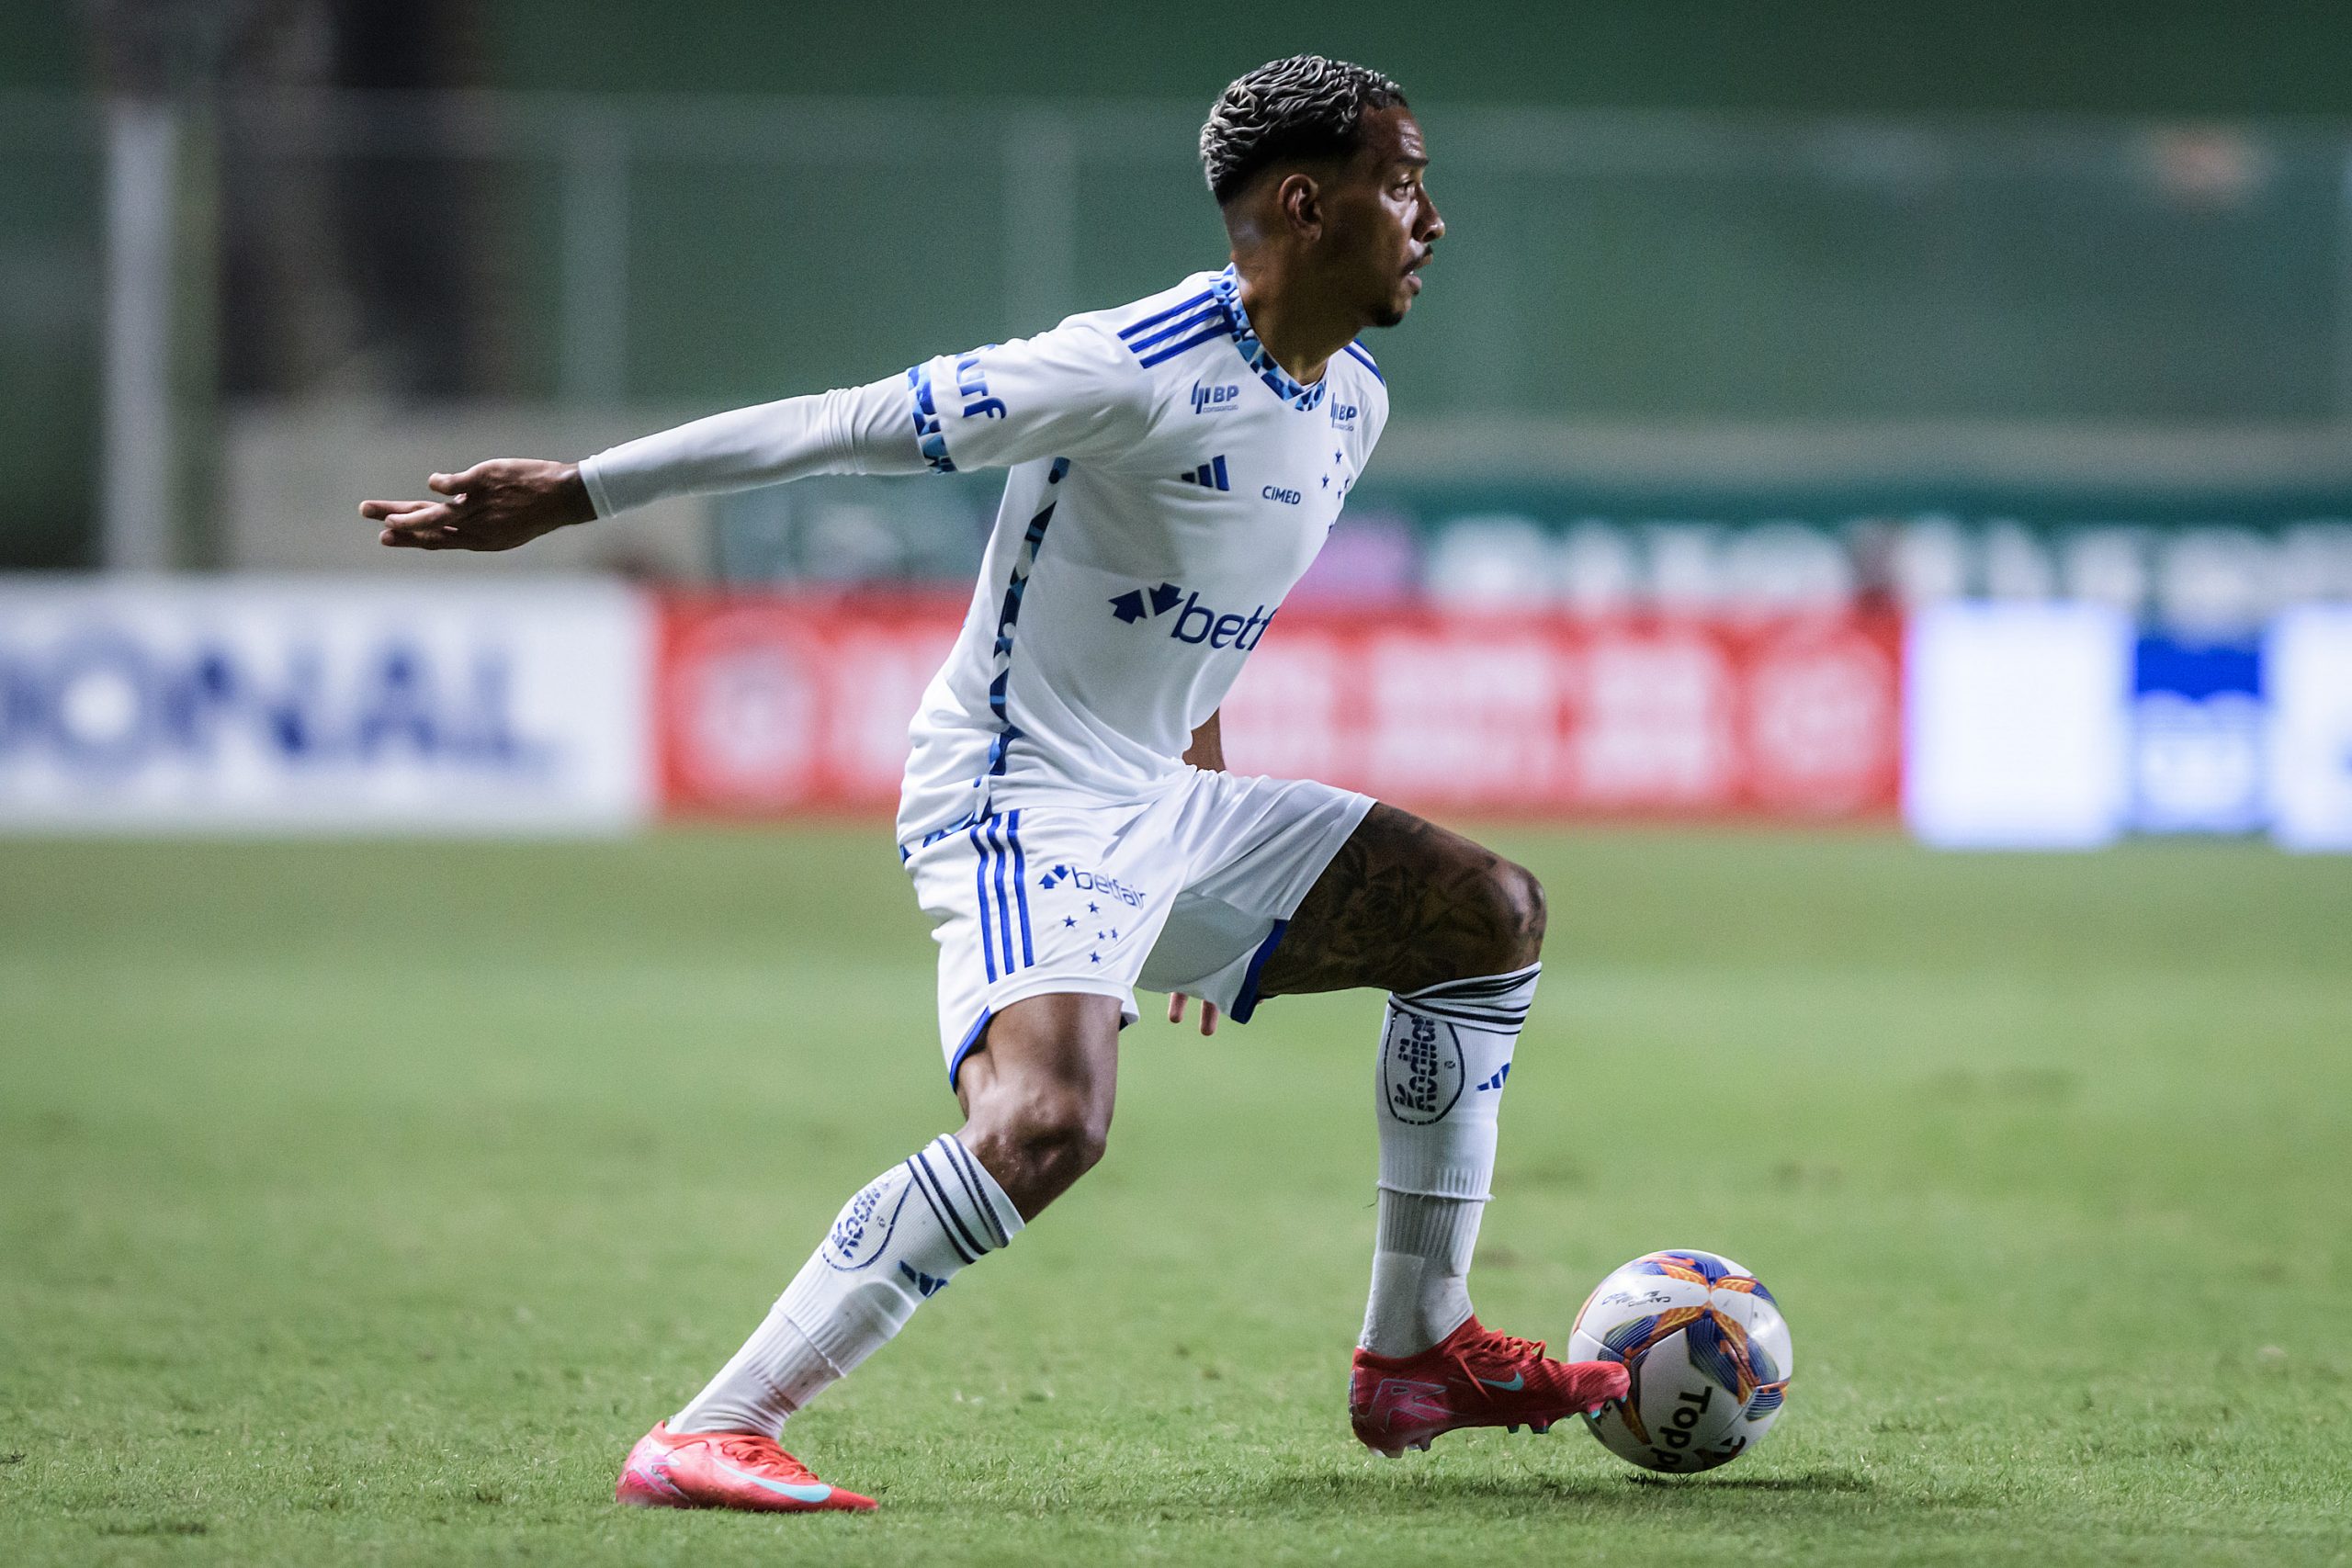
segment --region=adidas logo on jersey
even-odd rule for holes
[[[1182,481],[1222,491],[1230,491],[1226,457],[1220,454],[1195,469],[1176,476]]]
[[[1172,640],[1216,649],[1234,648],[1246,651],[1254,649],[1274,615],[1261,604],[1247,615],[1220,613],[1200,603],[1197,592],[1188,592],[1179,585],[1164,581],[1147,590],[1138,588],[1109,599],[1115,618],[1126,626],[1176,613],[1169,635]]]

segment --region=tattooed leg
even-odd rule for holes
[[[1448,981],[1516,972],[1537,962],[1544,934],[1546,910],[1542,886],[1532,874],[1459,835],[1385,804],[1375,804],[1304,899],[1261,976],[1260,996],[1272,996],[1372,987],[1409,993]]]
[[[1379,1392],[1435,1345],[1485,1344],[1488,1337],[1474,1319],[1466,1280],[1494,1167],[1501,1092],[1536,981],[1544,921],[1544,893],[1532,874],[1473,842],[1398,809],[1376,804],[1302,903],[1261,977],[1262,995],[1377,986],[1389,991],[1374,1078],[1379,1142],[1378,1216],[1369,1297],[1350,1399],[1358,1434],[1385,1452],[1394,1446],[1380,1435]]]

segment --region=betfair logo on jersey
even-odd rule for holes
[[[1169,635],[1172,640],[1216,649],[1234,648],[1246,651],[1254,649],[1273,615],[1261,604],[1247,615],[1221,613],[1200,603],[1197,592],[1188,592],[1179,585],[1164,581],[1147,590],[1138,588],[1110,599],[1115,619],[1126,625],[1160,618],[1175,611]]]
[[[1001,400],[989,395],[985,374],[979,364],[979,355],[995,344],[990,344],[958,358],[956,367],[958,391],[967,400],[961,411],[962,417],[968,419],[976,417],[1001,418],[1005,416],[1005,405]]]
[[[1100,873],[1057,863],[1038,880],[1040,888],[1051,892],[1067,882],[1073,889],[1113,898],[1131,907],[1139,906],[1148,896],[1147,892]]]
[[[1147,614],[1155,618],[1175,606],[1183,592],[1177,584],[1163,582],[1149,590],[1149,609],[1146,610],[1146,590],[1137,589],[1110,599],[1115,617],[1123,623],[1131,625],[1146,617]]]
[[[1216,385],[1195,382],[1191,391],[1192,411],[1196,414],[1229,407],[1238,401],[1241,390],[1238,384]]]

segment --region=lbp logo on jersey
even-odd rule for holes
[[[1180,585],[1164,581],[1151,587],[1136,589],[1109,599],[1115,619],[1131,626],[1147,620],[1157,621],[1175,610],[1168,636],[1173,640],[1197,646],[1204,643],[1213,649],[1254,649],[1275,614],[1261,604],[1246,615],[1224,613],[1201,604],[1198,592],[1188,592]]]

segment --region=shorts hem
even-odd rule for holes
[[[1016,1002],[1039,995],[1075,993],[1108,996],[1119,1000],[1122,1006],[1122,1030],[1139,1017],[1131,987],[1111,980],[1023,975],[1016,982],[1001,982],[988,988],[986,1003],[960,1043],[951,1052],[947,1069],[950,1089],[956,1089],[961,1066],[969,1056],[983,1047],[986,1028],[999,1012]]]
[[[1275,919],[1269,933],[1252,954],[1228,1013],[1235,1023],[1247,1024],[1250,1020],[1260,998],[1259,990],[1262,971],[1285,935],[1289,922],[1287,919]]]

